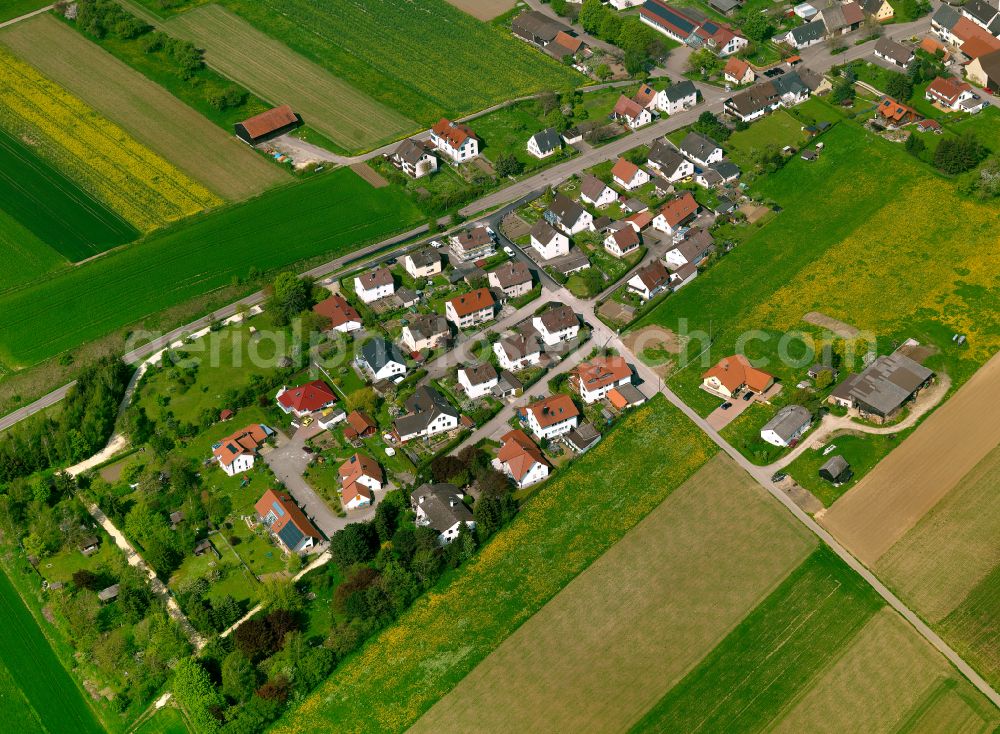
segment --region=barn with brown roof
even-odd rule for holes
[[[281,105],[235,124],[234,129],[236,135],[246,143],[253,145],[291,130],[298,126],[301,122],[301,118],[292,109],[289,105]]]

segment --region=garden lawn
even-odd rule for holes
[[[527,152],[527,142],[532,135],[545,129],[546,125],[537,114],[539,103],[532,101],[513,104],[470,122],[481,141],[480,152],[494,163],[501,154],[513,154],[523,165],[526,172],[544,167],[565,159],[576,153],[571,146],[564,146],[562,151],[541,160]]]
[[[659,395],[626,418],[595,447],[552,480],[522,510],[518,517],[471,560],[421,599],[393,625],[374,638],[297,707],[290,709],[276,727],[278,733],[328,727],[333,720],[341,731],[400,731],[411,724],[537,610],[634,526],[716,452],[713,444]],[[362,678],[368,683],[361,692],[355,683]],[[634,486],[635,492],[621,493],[621,486]]]
[[[0,636],[0,692],[14,680],[25,704],[14,701],[2,707],[8,712],[24,712],[29,706],[33,716],[25,720],[25,727],[52,732],[76,732],[82,734],[99,734],[103,730],[87,703],[82,690],[75,683],[54,653],[42,631],[4,572],[0,571],[0,616],[4,621],[4,634]],[[19,692],[9,691],[12,696]]]
[[[751,358],[765,360],[757,365],[793,385],[802,379],[814,356],[800,339],[786,345],[787,357],[779,360],[781,334],[798,331],[823,336],[801,320],[807,312],[818,311],[878,336],[881,350],[910,337],[941,350],[925,362],[931,369],[947,372],[958,386],[1000,347],[1000,293],[994,275],[1000,265],[1000,252],[993,246],[999,221],[995,208],[961,198],[950,181],[936,175],[896,145],[877,139],[853,123],[843,121],[823,136],[826,147],[820,159],[810,164],[796,158],[775,174],[759,180],[753,193],[781,205],[784,210],[690,285],[664,301],[636,325],[658,324],[681,334],[702,331],[705,338],[692,338],[680,364],[689,365],[671,378],[671,385],[686,399],[696,400],[702,372],[717,360],[741,349]],[[953,333],[967,334],[970,347],[960,352],[950,346]],[[947,221],[937,215],[941,211],[953,212]],[[859,363],[842,367],[842,371],[861,368]],[[711,333],[711,349],[704,349]]]
[[[71,581],[74,573],[80,570],[87,570],[98,574],[105,567],[110,568],[118,552],[115,548],[114,541],[101,531],[98,536],[100,543],[98,550],[89,556],[85,556],[72,543],[54,555],[47,557],[39,564],[38,571],[47,581],[67,583]]]
[[[139,231],[90,195],[11,134],[0,128],[0,202],[4,212],[15,219],[45,244],[70,261],[78,261],[133,240],[139,236]]]
[[[826,547],[821,547],[804,562],[632,728],[632,732],[686,731],[711,732],[761,732],[817,673],[830,663],[884,603],[880,597]]]
[[[386,106],[399,110],[423,124],[434,123],[441,115],[453,117],[483,109],[504,100],[545,89],[566,89],[586,82],[585,78],[526,44],[458,10],[444,0],[422,0],[419,4],[403,0],[368,0],[364,2],[319,3],[308,0],[223,0],[222,4],[260,29]]]
[[[852,488],[890,451],[903,439],[897,434],[882,435],[857,433],[838,436],[817,449],[808,449],[784,469],[797,483],[809,491],[827,507]],[[819,468],[831,458],[840,454],[848,461],[854,474],[851,480],[838,487],[819,477]],[[827,456],[823,456],[822,449],[833,443],[837,448]]]
[[[955,122],[946,122],[946,126],[954,132],[961,134],[975,134],[978,140],[989,148],[995,153],[1000,152],[1000,143],[997,139],[1000,128],[1000,109],[991,105],[978,114],[969,116],[962,120]]]
[[[28,366],[150,316],[257,271],[276,270],[310,257],[342,255],[417,223],[421,215],[402,192],[394,187],[374,189],[346,167],[263,196],[180,224],[121,251],[63,273],[56,277],[0,298],[5,318],[0,331],[0,361],[10,368]]]
[[[753,167],[754,152],[763,150],[767,146],[774,146],[780,149],[787,145],[799,147],[807,137],[801,129],[802,123],[784,110],[780,110],[754,123],[745,130],[733,133],[725,144],[727,155],[745,171]]]
[[[179,709],[173,706],[164,706],[163,708],[157,709],[153,715],[134,730],[136,734],[188,734],[189,730]]]
[[[227,596],[231,596],[248,610],[258,599],[259,583],[244,566],[224,538],[216,533],[208,536],[221,557],[209,552],[199,556],[187,555],[180,567],[174,572],[169,581],[169,586],[176,593],[192,582],[200,578],[207,578],[216,571],[220,574],[220,579],[210,583],[206,596],[211,601],[216,603]]]

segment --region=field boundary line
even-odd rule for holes
[[[0,22],[0,29],[4,28],[29,19],[33,17],[49,11],[53,9],[54,5],[51,4],[6,21]]]

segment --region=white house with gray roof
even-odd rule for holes
[[[805,407],[798,405],[789,405],[781,408],[775,416],[762,427],[760,435],[763,440],[775,446],[786,447],[803,435],[810,427],[812,420],[812,415]]]
[[[698,92],[692,81],[684,80],[659,91],[656,96],[654,102],[656,109],[665,114],[672,115],[696,105]]]
[[[540,220],[532,226],[530,233],[530,243],[542,259],[547,260],[569,254],[570,242],[568,235],[558,231],[546,221]]]
[[[411,507],[415,514],[415,525],[425,527],[430,527],[438,532],[438,542],[444,546],[458,537],[462,524],[472,531],[476,527],[472,513],[463,501],[464,496],[453,484],[424,484],[411,494]]]
[[[373,381],[390,380],[396,382],[402,380],[407,371],[405,361],[398,348],[392,343],[380,338],[376,338],[365,343],[362,348],[359,362],[372,377]]]
[[[527,151],[536,158],[543,159],[553,155],[561,149],[562,145],[562,140],[560,134],[553,128],[548,128],[531,136],[527,143]]]
[[[720,162],[723,158],[723,149],[713,139],[693,131],[688,133],[682,141],[679,147],[680,152],[686,156],[696,164],[702,167],[706,167],[713,163]]]

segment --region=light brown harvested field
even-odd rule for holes
[[[905,441],[825,513],[816,515],[818,519],[863,562],[871,566],[932,508],[1000,442],[1000,411],[995,408],[995,397],[1000,391],[1000,352],[991,359],[941,407],[921,424]]]
[[[169,19],[162,24],[168,33],[190,40],[205,49],[206,61],[222,74],[238,82],[258,96],[275,104],[290,104],[306,123],[348,150],[366,150],[415,130],[418,124],[368,96],[222,7],[213,4],[199,7]]]
[[[367,163],[357,163],[350,166],[351,170],[368,183],[374,188],[382,188],[389,185],[389,181],[376,171],[370,167]]]
[[[522,626],[416,723],[411,731],[511,732],[621,731],[630,727],[813,550],[816,542],[727,457],[720,453],[688,480],[646,518]]]
[[[991,452],[925,517],[881,558],[874,569],[893,589],[931,623],[938,623],[963,602],[968,595],[1000,562],[1000,456],[1000,446]]]
[[[220,196],[234,200],[245,199],[289,178],[286,174],[166,91],[50,15],[44,14],[5,28],[0,34],[0,41],[23,59],[127,131],[145,145]]]
[[[516,0],[447,0],[450,4],[459,9],[480,20],[488,21],[509,10],[514,7]]]
[[[870,734],[896,732],[929,702],[938,698],[942,686],[953,687],[965,700],[973,715],[995,724],[1000,718],[968,683],[957,676],[938,653],[890,608],[880,612],[861,630],[841,657],[813,681],[812,685],[789,710],[773,730],[779,734],[863,732]],[[968,718],[953,711],[952,716]]]

